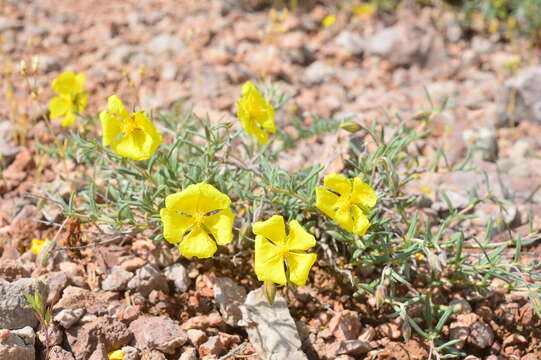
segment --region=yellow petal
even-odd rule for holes
[[[285,273],[285,266],[283,257],[278,255],[277,247],[264,237],[257,234],[255,242],[255,260],[254,269],[259,281],[270,281],[282,285],[286,285],[287,281]]]
[[[44,246],[48,246],[50,243],[51,242],[47,239],[42,240],[40,239],[32,239],[32,245],[30,249],[30,251],[31,251],[37,255],[38,255]]]
[[[316,207],[326,215],[332,218],[334,215],[338,207],[338,203],[340,199],[340,197],[324,188],[320,187],[316,187]]]
[[[199,226],[195,226],[189,234],[180,243],[178,247],[179,251],[183,256],[188,257],[208,258],[213,256],[217,249],[216,243],[212,240],[208,234]]]
[[[122,130],[122,125],[120,120],[106,110],[100,112],[99,116],[102,128],[102,142],[103,146],[107,146],[111,145],[114,140],[119,138],[121,134]]]
[[[144,160],[150,158],[154,153],[150,150],[153,149],[152,139],[142,131],[135,131],[130,134],[122,136],[121,138],[113,142],[110,146],[122,157],[124,157],[139,161]]]
[[[143,111],[135,113],[133,117],[137,125],[142,128],[145,133],[153,140],[151,141],[152,147],[149,151],[154,154],[158,146],[162,144],[162,136],[158,131],[156,127],[152,122],[145,114]]]
[[[375,206],[377,199],[377,195],[373,188],[368,184],[364,182],[358,178],[353,178],[353,186],[352,199],[354,203],[358,203],[366,207],[371,208]]]
[[[270,240],[275,244],[286,245],[285,223],[283,217],[279,215],[275,215],[265,221],[261,221],[254,223],[252,227],[254,234],[262,236]]]
[[[347,207],[345,208],[340,208],[337,210],[332,218],[334,220],[342,227],[346,230],[350,232],[353,232],[353,225],[354,225],[351,211],[351,207]]]
[[[78,112],[81,113],[88,105],[88,101],[89,93],[86,91],[79,93],[76,98],[76,103],[75,105]]]
[[[322,20],[322,26],[326,28],[333,26],[336,22],[336,15],[332,14],[328,15]]]
[[[108,360],[124,360],[124,354],[122,350],[120,349],[118,350],[113,351],[109,353],[108,354]]]
[[[68,127],[74,124],[76,118],[76,114],[73,112],[68,112],[64,117],[61,122],[60,125],[64,127]]]
[[[207,228],[212,234],[218,245],[224,245],[230,243],[232,240],[232,229],[234,221],[234,215],[230,208],[226,208],[228,209],[221,210],[217,213],[206,217],[204,223]]]
[[[324,177],[324,187],[325,187],[336,192],[342,196],[347,197],[350,195],[352,190],[351,185],[351,181],[342,174],[329,174]]]
[[[315,237],[309,233],[295,220],[294,220],[289,223],[289,233],[287,246],[289,250],[306,250],[316,245]]]
[[[212,185],[204,183],[199,183],[190,185],[181,192],[167,196],[166,201],[166,207],[184,213],[193,215],[198,213],[207,214],[216,210],[228,209],[230,205],[231,201],[228,196],[222,193]]]
[[[170,243],[176,243],[180,242],[183,238],[186,232],[193,224],[193,218],[183,215],[177,213],[173,210],[165,208],[160,209],[160,216],[163,226],[163,234],[165,239]]]
[[[53,91],[60,95],[69,95],[76,94],[83,91],[83,89],[76,76],[74,72],[68,71],[61,74],[53,80],[52,85]]]
[[[243,96],[248,95],[250,92],[257,91],[257,89],[253,84],[251,81],[246,81],[242,86],[241,88],[241,92]]]
[[[256,137],[257,141],[262,145],[266,145],[268,142],[268,134],[259,127],[256,122],[252,117],[246,104],[241,102],[237,102],[238,107],[237,116],[241,122],[241,124],[247,133],[255,137]]]
[[[353,220],[353,230],[352,232],[360,236],[363,236],[371,225],[366,216],[357,206],[352,206]]]
[[[293,283],[299,286],[304,286],[307,280],[309,273],[310,269],[317,259],[317,255],[313,253],[308,254],[304,253],[288,253],[287,258],[289,269],[289,280]]]
[[[361,4],[363,5],[356,6],[353,10],[355,14],[360,15],[373,15],[376,10],[376,6],[373,4]]]
[[[52,119],[57,118],[63,116],[70,111],[71,107],[71,103],[69,97],[64,97],[58,96],[52,98],[49,103],[49,107],[50,117]]]
[[[115,115],[119,116],[122,120],[130,120],[131,118],[123,103],[117,95],[113,95],[108,98],[108,111]]]
[[[79,73],[75,75],[75,79],[77,86],[80,90],[76,92],[82,92],[84,88],[84,84],[86,80],[86,75],[83,73]]]

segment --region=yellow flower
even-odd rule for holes
[[[327,15],[322,21],[322,26],[326,28],[328,28],[332,26],[336,23],[336,15],[332,14],[331,15]]]
[[[52,81],[52,89],[58,96],[53,97],[49,103],[49,110],[51,119],[62,117],[61,125],[65,127],[73,125],[77,113],[81,113],[88,105],[88,92],[84,90],[84,84],[86,77],[84,73],[76,73],[69,71],[61,74]]]
[[[224,245],[232,241],[232,228],[234,220],[234,215],[230,208],[231,201],[228,196],[222,193],[210,184],[198,183],[189,186],[181,192],[170,195],[165,199],[166,207],[161,209],[160,214],[164,229],[164,237],[169,243],[177,244],[181,254],[187,257],[207,258],[213,256],[217,249],[216,243],[220,245]]]
[[[122,350],[120,349],[112,351],[108,355],[108,359],[111,360],[124,360],[124,354]]]
[[[282,285],[286,285],[288,281],[303,287],[306,282],[310,269],[317,259],[317,254],[304,252],[316,244],[314,236],[308,233],[298,222],[294,220],[289,223],[289,235],[286,236],[284,218],[279,215],[274,215],[268,220],[261,222],[256,222],[253,226],[253,231],[256,235],[255,244],[255,271],[257,276],[260,281],[269,281]],[[287,266],[287,276],[286,272],[284,264]]]
[[[121,100],[115,95],[108,97],[108,108],[100,113],[100,118],[103,134],[102,142],[104,146],[110,146],[115,150],[118,155],[135,160],[144,160],[150,158],[155,152],[157,148],[162,142],[162,137],[152,122],[142,110],[131,115],[129,114]]]
[[[39,254],[43,247],[45,247],[49,245],[51,240],[47,239],[42,240],[38,239],[32,239],[32,245],[30,249],[30,251],[31,251],[37,255]]]
[[[377,196],[374,190],[367,184],[358,178],[350,179],[340,174],[330,174],[324,177],[324,187],[320,187],[316,188],[316,207],[329,217],[334,220],[342,227],[348,231],[361,236],[365,234],[370,225],[365,213],[376,204]]]
[[[376,9],[376,6],[372,4],[362,4],[358,6],[356,6],[353,10],[353,12],[357,15],[365,15],[369,16],[375,13]]]
[[[275,112],[273,106],[264,99],[264,98],[254,85],[249,81],[248,81],[242,85],[242,97],[237,103],[237,115],[243,127],[250,135],[255,136],[259,143],[263,145],[268,144],[268,136],[267,132],[275,133],[275,121],[274,123]]]

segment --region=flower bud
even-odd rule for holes
[[[276,293],[276,285],[272,282],[268,281],[264,281],[264,292],[267,299],[270,305],[272,306],[274,302]]]
[[[378,309],[382,306],[385,301],[386,295],[386,289],[384,285],[380,285],[376,288],[375,295],[375,300],[376,308]]]
[[[431,252],[432,253],[429,253],[427,258],[428,264],[431,270],[435,273],[441,272],[442,269],[442,265],[438,256],[435,254]]]
[[[352,121],[348,121],[339,125],[340,128],[345,130],[351,133],[355,133],[362,129],[362,126],[356,122]]]
[[[406,319],[403,320],[402,329],[402,335],[406,343],[409,342],[409,341],[411,337],[411,331],[412,333],[411,327]]]

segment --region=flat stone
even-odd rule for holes
[[[113,266],[110,271],[110,273],[106,276],[101,285],[102,289],[106,291],[120,291],[125,290],[129,281],[133,278],[134,274],[130,272],[125,270],[119,266]]]
[[[47,300],[47,289],[45,284],[39,279],[28,278],[24,278],[11,283],[0,281],[0,329],[19,329],[28,326],[33,328],[38,325],[38,321],[35,316],[34,312],[24,295],[25,293],[33,296],[35,291],[38,290],[43,298]]]
[[[373,348],[369,344],[357,339],[349,340],[340,341],[334,345],[332,352],[336,355],[350,355],[359,356],[367,353]]]
[[[15,330],[0,330],[0,359],[5,360],[35,360],[35,335],[34,330],[28,326],[21,329]]]
[[[213,290],[215,301],[218,306],[223,319],[229,325],[234,327],[239,325],[239,322],[242,318],[241,306],[244,302],[246,298],[246,290],[237,284],[232,279],[225,277],[219,277],[214,280]]]
[[[65,350],[60,346],[56,345],[51,348],[49,355],[49,360],[75,360],[74,356],[69,352]]]
[[[141,350],[150,350],[155,349],[168,354],[174,354],[176,350],[187,342],[188,338],[186,334],[181,328],[178,323],[165,316],[156,317],[154,316],[144,315],[131,323],[129,327],[135,338],[135,346]]]
[[[123,356],[123,360],[139,360],[139,352],[136,347],[130,346],[126,346],[122,347]]]
[[[190,285],[190,280],[186,268],[182,265],[177,263],[172,265],[165,268],[164,270],[164,274],[168,280],[173,282],[175,289],[179,292],[183,292],[187,291]]]
[[[262,287],[249,293],[242,309],[243,319],[249,339],[259,356],[264,360],[308,360],[306,356],[300,349],[302,345],[295,323],[289,312],[285,299],[279,294],[277,294],[273,305],[271,306],[265,296]]]
[[[225,352],[225,348],[221,341],[219,336],[217,335],[211,337],[204,343],[199,346],[199,353],[200,357],[204,358],[215,357],[219,356]]]
[[[198,346],[205,342],[208,338],[205,332],[201,330],[197,329],[191,329],[187,330],[187,335],[190,340],[190,341],[194,346]]]
[[[168,287],[167,278],[154,266],[150,264],[147,264],[137,270],[136,275],[128,283],[128,288],[136,291],[142,294],[143,296],[148,297],[148,296],[152,290],[159,290],[165,293],[169,292],[168,291]]]
[[[492,329],[488,324],[483,321],[478,321],[472,325],[468,340],[467,338],[468,343],[480,349],[485,349],[491,346],[494,341],[494,333]]]
[[[494,124],[497,127],[511,126],[519,122],[529,122],[541,124],[541,101],[539,94],[541,91],[541,66],[535,66],[527,69],[523,70],[515,76],[507,80],[497,96],[497,112]]]
[[[80,320],[83,315],[84,315],[85,311],[84,309],[64,309],[54,316],[53,320],[61,325],[64,329],[68,329]]]
[[[122,322],[106,317],[99,317],[84,323],[85,318],[81,319],[82,324],[70,327],[66,332],[66,338],[72,352],[77,360],[86,360],[98,350],[98,354],[93,356],[98,356],[101,346],[105,346],[106,349],[117,349],[129,343],[133,337],[127,326]]]

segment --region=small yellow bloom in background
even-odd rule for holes
[[[113,351],[108,354],[108,359],[111,360],[124,360],[124,354],[122,350],[121,349]]]
[[[316,188],[316,207],[346,230],[353,233],[361,236],[365,234],[370,225],[369,221],[365,214],[369,209],[375,206],[377,199],[376,193],[370,185],[357,178],[349,179],[341,174],[330,174],[324,177],[324,187],[320,187]]]
[[[257,276],[260,281],[268,281],[282,285],[286,285],[288,281],[300,286],[304,286],[307,280],[310,269],[317,259],[316,253],[306,253],[305,251],[315,246],[316,242],[314,236],[308,233],[298,222],[294,220],[289,223],[289,235],[286,236],[286,231],[283,217],[279,215],[274,215],[270,219],[260,222],[256,222],[253,226],[253,231],[256,235],[255,244],[255,271]],[[287,265],[287,276],[285,267]]]
[[[162,142],[162,137],[150,119],[145,115],[144,111],[136,112],[131,116],[117,95],[113,95],[108,98],[108,106],[107,110],[103,110],[99,115],[102,127],[103,136],[102,140],[103,146],[111,146],[119,156],[137,160],[144,160],[150,158],[155,152],[157,148]]]
[[[166,207],[161,209],[160,215],[164,230],[163,234],[166,240],[173,244],[178,244],[178,249],[183,256],[188,257],[208,258],[213,256],[217,249],[217,245],[225,245],[232,241],[232,228],[234,220],[234,215],[230,208],[231,201],[229,197],[218,190],[212,185],[204,183],[198,183],[189,186],[181,192],[167,196],[165,201]]]
[[[268,144],[268,136],[267,132],[275,133],[275,112],[273,106],[268,102],[265,99],[253,84],[249,80],[242,85],[242,97],[237,103],[237,115],[243,127],[250,135],[255,136],[259,143],[263,145]]]
[[[365,16],[369,16],[374,14],[376,10],[376,6],[372,4],[362,4],[358,6],[356,6],[353,10],[353,12],[357,15]]]
[[[50,240],[48,239],[39,240],[41,239],[32,239],[32,245],[30,249],[30,251],[31,251],[37,255],[39,254],[43,247],[45,247],[49,245],[50,244]]]
[[[521,64],[522,60],[521,56],[519,55],[510,55],[507,60],[504,64],[505,67],[510,70],[515,70],[519,68]]]
[[[61,74],[52,81],[52,89],[58,96],[53,97],[49,103],[49,110],[51,119],[62,117],[61,125],[65,127],[71,126],[74,123],[77,113],[81,113],[88,105],[88,92],[84,90],[84,83],[86,79],[86,75],[83,73],[76,73],[69,71]]]
[[[331,15],[327,15],[322,21],[322,26],[326,28],[332,27],[336,22],[336,15],[334,14],[329,14]]]

